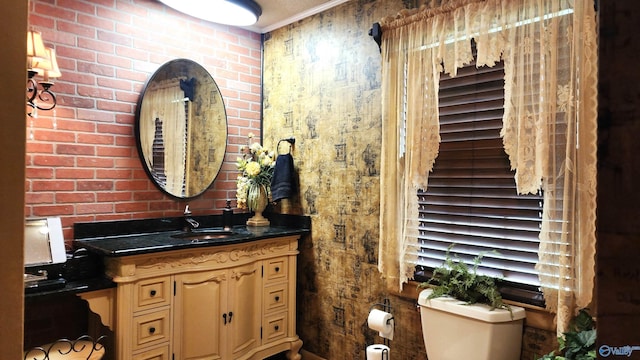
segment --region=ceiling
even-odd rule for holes
[[[260,33],[265,33],[290,24],[310,16],[321,12],[350,0],[254,0],[262,7],[262,14],[259,18],[256,24],[243,28]]]

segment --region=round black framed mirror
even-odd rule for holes
[[[135,133],[139,156],[146,172],[154,184],[165,193],[179,199],[189,199],[199,196],[211,186],[221,168],[225,155],[227,140],[227,122],[226,111],[221,93],[213,78],[204,67],[189,59],[175,59],[164,64],[147,80],[137,104],[135,124]]]

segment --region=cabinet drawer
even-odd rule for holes
[[[134,311],[136,311],[158,307],[170,304],[172,294],[170,277],[163,277],[161,278],[157,278],[142,280],[136,283],[134,287]]]
[[[137,349],[170,340],[170,311],[167,307],[167,309],[142,315],[135,316],[133,324],[134,341],[133,346],[134,350]]]
[[[165,344],[165,346],[142,352],[143,353],[135,354],[132,358],[132,360],[170,360],[169,346]]]
[[[286,336],[287,332],[287,313],[283,312],[275,315],[269,316],[265,318],[265,326],[263,330],[263,338],[264,342],[268,343],[277,340]]]
[[[282,283],[278,284],[265,287],[263,296],[264,306],[264,311],[267,313],[278,311],[283,311],[287,309],[288,305],[288,283]]]
[[[286,280],[288,275],[288,257],[282,257],[280,258],[269,259],[265,261],[265,281],[270,282]]]

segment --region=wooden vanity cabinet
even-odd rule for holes
[[[296,256],[299,236],[289,236],[232,245],[206,247],[109,258],[105,260],[108,275],[118,284],[116,292],[116,316],[114,329],[118,359],[152,360],[231,359],[262,359],[286,350],[289,359],[300,359],[299,350],[303,343],[296,334],[295,317]]]

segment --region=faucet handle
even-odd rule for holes
[[[189,208],[189,207],[188,203],[186,206],[183,214],[186,216],[189,215],[191,215],[191,212]]]

